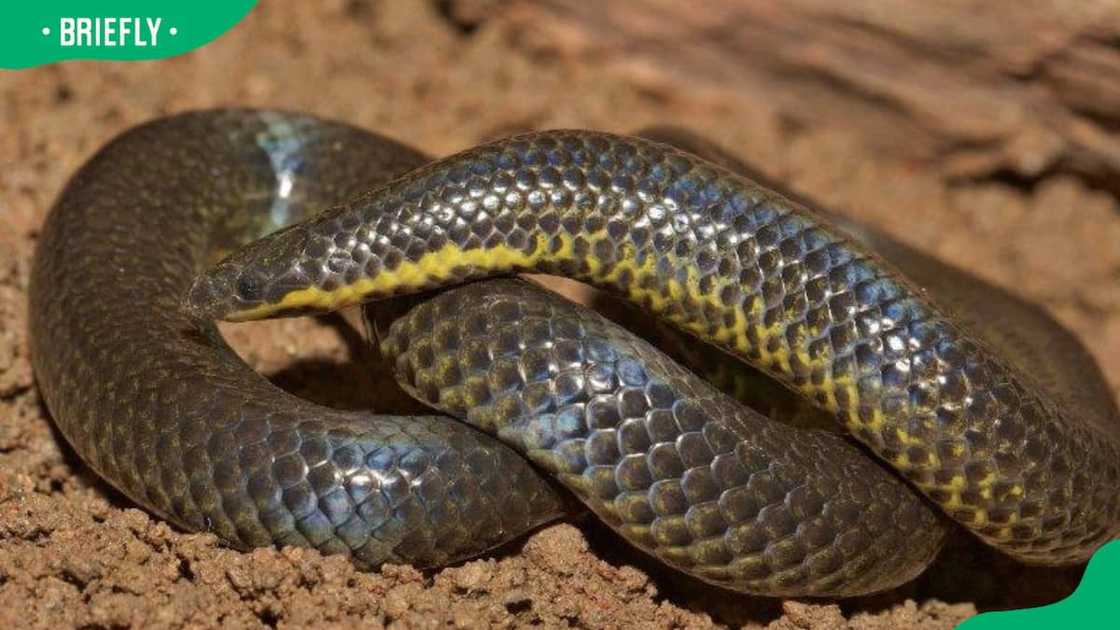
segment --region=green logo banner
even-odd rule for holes
[[[7,4],[0,14],[0,67],[12,69],[24,68],[70,59],[135,60],[159,59],[184,53],[211,42],[242,20],[256,4],[258,0],[103,0],[45,0],[37,2],[24,0]]]
[[[984,613],[966,621],[959,626],[958,630],[1021,630],[1063,628],[1116,628],[1117,585],[1120,581],[1120,540],[1109,543],[1098,550],[1090,560],[1078,588],[1068,597],[1056,603],[1042,607],[1009,611]]]

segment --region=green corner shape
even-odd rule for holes
[[[258,0],[53,0],[39,1],[11,0],[0,13],[0,68],[14,70],[62,61],[79,59],[121,61],[163,59],[188,52],[211,42],[241,22],[257,4]]]
[[[1036,628],[1117,628],[1117,610],[1120,604],[1117,594],[1117,587],[1120,583],[1120,540],[1115,540],[1100,548],[1092,557],[1077,589],[1066,598],[1050,605],[1026,609],[984,613],[967,620],[958,626],[958,630],[1028,630]]]

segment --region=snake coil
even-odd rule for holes
[[[647,139],[584,131],[543,132],[502,140],[436,162],[390,140],[338,123],[279,111],[219,110],[172,116],[131,129],[99,151],[70,181],[44,225],[30,287],[33,363],[44,398],[64,436],[97,472],[138,503],[189,530],[211,530],[237,548],[291,543],[349,555],[367,567],[390,561],[434,566],[477,554],[565,513],[567,501],[550,479],[560,482],[627,540],[673,566],[716,584],[759,594],[845,596],[891,588],[917,575],[935,555],[953,520],[1020,561],[1043,564],[1079,563],[1116,534],[1120,523],[1120,434],[1115,403],[1095,364],[1077,342],[1039,309],[884,237],[806,207],[745,178],[741,167],[696,140],[675,142],[707,158]],[[256,374],[223,342],[212,322],[324,312],[351,304],[524,271],[563,275],[601,287],[741,358],[839,419],[851,437],[781,425],[738,403],[604,317],[518,280],[489,280],[444,291],[389,319],[379,343],[405,389],[461,421],[333,410],[289,395]]]

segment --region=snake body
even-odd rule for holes
[[[439,417],[402,417],[332,410],[289,395],[256,374],[224,343],[212,323],[193,318],[182,303],[192,280],[214,256],[425,162],[426,158],[396,143],[345,126],[278,112],[225,111],[177,116],[131,129],[99,151],[68,183],[44,225],[34,261],[30,299],[32,350],[37,383],[60,430],[89,466],[136,502],[191,531],[211,531],[237,548],[291,544],[350,554],[361,563],[408,562],[423,566],[443,564],[499,544],[563,512],[557,495],[520,455],[473,430]]]
[[[937,553],[949,517],[1012,556],[1041,565],[1079,562],[1116,534],[1120,520],[1120,436],[1116,408],[1095,364],[1068,334],[1034,307],[880,236],[853,237],[854,228],[762,187],[735,170],[651,140],[584,131],[544,132],[503,140],[437,161],[355,128],[284,112],[226,110],[174,116],[131,130],[100,151],[68,184],[44,227],[33,271],[31,298],[34,365],[44,397],[64,435],[99,473],[139,503],[191,530],[209,529],[238,547],[293,543],[351,555],[366,565],[400,560],[429,566],[476,554],[563,513],[565,500],[537,470],[549,473],[635,546],[705,580],[755,594],[843,596],[886,589],[917,575]],[[330,410],[285,394],[251,371],[221,340],[212,322],[308,313],[520,271],[552,272],[594,284],[747,361],[840,419],[855,439],[777,425],[722,394],[617,325],[521,282],[493,281],[465,285],[423,301],[387,325],[380,346],[410,393],[482,431],[438,417],[401,417]]]

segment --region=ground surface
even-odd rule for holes
[[[114,133],[157,114],[224,104],[283,106],[342,119],[396,136],[434,154],[444,154],[488,138],[527,128],[574,126],[624,131],[648,124],[675,122],[706,133],[797,189],[1045,305],[1084,340],[1120,390],[1120,215],[1116,199],[1082,173],[1050,169],[1026,181],[1016,177],[960,177],[962,165],[875,149],[856,131],[829,118],[797,122],[783,106],[729,84],[712,90],[652,70],[606,49],[563,45],[565,30],[531,29],[532,5],[498,16],[485,12],[493,3],[269,3],[221,40],[192,55],[155,63],[68,63],[0,77],[0,627],[275,627],[316,626],[469,627],[481,626],[666,627],[756,626],[793,627],[950,627],[980,608],[1032,605],[1060,598],[1076,585],[1081,569],[1041,570],[1018,568],[962,539],[925,577],[894,592],[842,605],[771,600],[720,593],[651,566],[592,522],[554,525],[490,557],[429,574],[390,566],[375,574],[358,573],[344,560],[295,549],[244,554],[221,548],[211,536],[183,534],[145,514],[91,475],[55,432],[35,388],[26,352],[26,286],[38,226],[68,174]],[[325,380],[359,378],[337,328],[310,320],[225,329],[246,360],[285,387],[312,397],[362,396],[362,387],[323,389]]]

